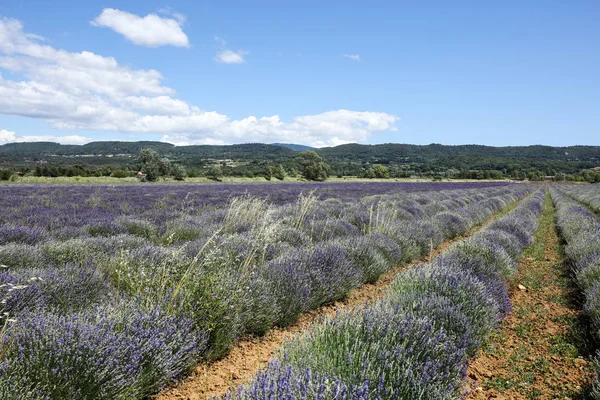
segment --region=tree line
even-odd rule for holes
[[[460,156],[450,164],[446,162],[400,163],[383,160],[383,162],[369,161],[364,158],[348,159],[341,160],[341,157],[333,157],[333,161],[326,161],[317,151],[292,152],[294,157],[287,155],[279,157],[263,158],[256,156],[250,159],[237,159],[232,163],[220,163],[213,159],[194,159],[193,161],[162,155],[153,148],[149,147],[140,150],[136,158],[128,161],[111,159],[112,165],[99,165],[79,162],[54,164],[48,162],[36,163],[35,167],[9,168],[0,168],[0,180],[10,180],[13,176],[28,175],[49,177],[70,176],[95,177],[110,176],[120,178],[138,176],[141,180],[154,181],[163,178],[182,180],[187,178],[202,177],[218,181],[225,177],[245,177],[250,178],[261,177],[267,180],[283,180],[287,177],[295,178],[299,177],[313,181],[323,181],[332,176],[344,177],[348,176],[377,179],[400,178],[427,178],[436,180],[451,179],[471,179],[486,180],[493,179],[575,181],[600,183],[600,171],[588,168],[576,163],[571,163],[565,166],[565,162],[534,162],[530,160],[507,160],[499,164],[485,162],[481,159],[478,167],[473,167],[472,162],[461,163]]]

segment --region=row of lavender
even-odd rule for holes
[[[593,211],[598,214],[600,214],[600,190],[598,185],[564,185],[562,190],[567,193],[578,201],[582,203],[588,207]]]
[[[105,226],[109,228],[116,219],[130,217],[142,219],[152,222],[160,233],[166,232],[168,221],[178,217],[183,210],[187,215],[198,215],[210,209],[220,209],[226,206],[231,198],[247,195],[267,199],[270,204],[281,205],[295,201],[299,194],[316,191],[321,199],[355,200],[372,195],[420,192],[506,186],[501,182],[491,182],[480,184],[466,183],[367,183],[352,182],[331,184],[315,183],[243,184],[204,184],[126,185],[18,185],[0,184],[0,239],[2,235],[1,230],[4,226],[38,229],[41,235],[50,235],[60,238],[80,237]]]
[[[600,199],[600,186],[565,186],[560,189],[551,188],[552,195],[556,208],[556,220],[561,236],[565,243],[565,254],[571,266],[575,280],[585,298],[584,309],[589,317],[593,330],[594,336],[600,346],[600,219],[580,202],[589,205],[597,204]],[[593,393],[593,398],[600,399],[600,383],[597,378]],[[600,377],[600,350],[597,354],[597,372]]]
[[[401,274],[394,282],[383,300],[330,318],[314,329],[286,344],[278,359],[270,363],[266,370],[259,373],[251,384],[239,388],[226,395],[227,399],[448,399],[460,397],[467,363],[485,339],[510,310],[510,304],[506,280],[517,270],[516,260],[526,246],[531,245],[544,198],[544,192],[540,190],[502,218],[491,223],[481,232],[447,250],[429,264]]]
[[[300,196],[295,203],[274,206],[256,197],[233,198],[226,209],[208,209],[196,216],[182,212],[168,222],[168,234],[157,234],[157,228],[150,220],[141,218],[119,220],[128,233],[115,236],[111,229],[87,230],[89,236],[69,238],[49,234],[36,236],[4,235],[0,253],[0,263],[9,267],[0,277],[0,295],[4,300],[3,308],[18,318],[10,335],[5,337],[0,375],[0,398],[144,398],[183,373],[201,357],[217,357],[226,353],[241,334],[262,333],[275,324],[286,326],[308,309],[345,296],[348,291],[366,281],[372,281],[391,266],[424,254],[444,239],[463,232],[532,189],[524,186],[509,188],[434,192],[404,196],[374,196],[363,202],[330,200],[319,201],[313,196]]]

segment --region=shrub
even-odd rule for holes
[[[577,260],[574,264],[575,277],[579,286],[584,292],[586,291],[597,282],[600,281],[600,253],[594,253]]]
[[[524,225],[523,221],[516,218],[504,218],[502,219],[493,221],[488,227],[488,229],[501,230],[506,232],[516,237],[518,240],[522,248],[530,246],[533,242],[533,231]]]
[[[113,171],[111,174],[112,177],[119,178],[124,178],[132,176],[132,173],[128,171],[121,169],[120,169]]]
[[[281,314],[278,325],[285,326],[295,322],[299,315],[308,310],[330,301],[342,299],[352,288],[358,287],[362,279],[362,275],[359,269],[352,265],[345,250],[337,246],[318,245],[314,248],[294,250],[265,264],[263,268],[264,277],[273,283],[274,297],[280,309]]]
[[[203,336],[195,331],[190,320],[168,316],[159,309],[143,311],[131,306],[125,306],[127,310],[101,309],[88,313],[63,316],[41,312],[20,319],[9,342],[6,361],[0,365],[0,394],[5,398],[94,399],[128,399],[134,397],[141,398],[153,393],[188,369],[204,343]],[[3,388],[9,388],[9,392],[2,393]]]
[[[31,245],[11,243],[0,247],[0,264],[8,266],[12,270],[31,268],[43,268],[48,266],[48,261],[37,246]]]
[[[274,326],[278,319],[280,314],[279,304],[273,298],[273,288],[272,283],[260,275],[255,266],[243,277],[242,295],[241,302],[241,323],[246,333],[261,335]]]
[[[113,220],[106,220],[102,221],[99,221],[88,224],[85,228],[91,236],[97,236],[110,237],[122,234],[127,233],[127,229],[117,223]]]
[[[311,242],[312,239],[305,233],[299,229],[292,227],[284,225],[279,225],[276,232],[277,240],[283,243],[285,243],[297,248],[308,246]]]
[[[158,229],[150,221],[128,217],[118,218],[116,222],[124,227],[127,233],[147,239],[151,239],[158,235]]]
[[[0,227],[0,245],[11,243],[35,245],[36,244],[45,242],[51,238],[48,232],[42,229],[34,227],[33,228],[22,226],[14,226],[4,225]]]
[[[507,253],[511,258],[515,259],[520,256],[523,249],[522,245],[518,238],[514,235],[506,231],[490,228],[484,230],[479,232],[476,236],[478,241],[481,241],[485,243],[494,243],[502,247]]]
[[[482,343],[485,338],[477,336],[473,329],[473,313],[467,309],[468,304],[464,304],[454,301],[450,297],[441,296],[435,293],[424,294],[420,292],[414,291],[415,292],[399,293],[393,296],[389,296],[386,300],[395,306],[403,310],[407,315],[411,314],[417,317],[430,318],[435,322],[436,326],[444,329],[455,341],[457,346],[462,347],[466,347],[469,356],[473,356]]]
[[[372,240],[363,236],[354,236],[337,240],[332,243],[341,247],[347,252],[352,263],[362,271],[363,281],[369,283],[375,282],[383,273],[389,269],[390,264],[384,255],[378,248],[372,245]]]
[[[482,238],[477,235],[463,242],[454,245],[440,255],[439,259],[441,264],[446,265],[450,264],[462,269],[468,270],[477,275],[483,275],[492,279],[505,279],[510,277],[516,273],[517,269],[517,265],[514,259],[509,256],[502,246],[491,240]]]
[[[485,338],[495,327],[501,316],[501,306],[498,302],[497,298],[487,285],[470,272],[437,266],[426,266],[401,274],[395,279],[390,288],[390,293],[420,293],[424,296],[430,293],[449,298],[456,304],[460,304],[469,312],[468,316],[471,320],[474,334],[479,338]]]
[[[348,222],[335,219],[313,219],[307,223],[305,230],[307,234],[311,236],[314,242],[322,242],[338,238],[353,236],[360,234],[358,228]]]
[[[52,263],[58,266],[70,263],[83,263],[92,260],[99,264],[107,261],[116,254],[118,255],[120,251],[138,247],[146,244],[143,240],[134,236],[121,235],[109,238],[103,237],[92,237],[77,239],[70,239],[62,242],[56,241],[50,241],[41,246],[41,250],[45,257]]]
[[[450,239],[455,237],[467,231],[469,227],[468,223],[459,215],[455,213],[451,212],[442,212],[434,216],[434,220],[437,227],[443,234],[445,238]]]
[[[171,245],[189,241],[199,238],[207,238],[215,233],[215,226],[204,224],[202,220],[191,217],[182,218],[168,221],[166,225],[167,229],[163,236],[159,241],[167,245]]]
[[[424,220],[422,221],[398,221],[392,232],[388,235],[397,242],[401,249],[403,256],[403,261],[409,261],[424,256],[429,253],[438,245],[443,241],[443,235],[431,221]]]
[[[277,393],[284,396],[276,398],[333,398],[333,393],[345,393],[342,398],[376,398],[387,399],[410,398],[451,398],[456,395],[465,371],[466,352],[464,347],[457,346],[456,341],[431,319],[414,316],[403,309],[387,302],[382,302],[356,312],[339,315],[334,319],[329,319],[319,326],[286,345],[282,351],[282,369],[273,364],[267,369],[264,376],[246,389],[242,389],[239,398],[270,398]],[[299,387],[288,385],[280,386],[279,374],[289,375],[290,371],[306,378],[305,384]],[[264,385],[265,380],[276,385]],[[324,396],[322,392],[328,392],[330,396]]]
[[[600,229],[593,231],[585,231],[573,236],[565,247],[565,255],[571,260],[579,260],[595,254],[600,254]]]
[[[55,268],[49,268],[41,270],[29,269],[13,273],[7,272],[0,274],[0,283],[9,282],[15,285],[26,286],[23,290],[9,292],[2,296],[6,288],[0,287],[0,296],[5,298],[5,309],[15,316],[26,310],[34,312],[46,309],[61,314],[77,311],[99,303],[103,300],[107,300],[110,294],[114,294],[112,288],[107,282],[104,276],[94,264],[79,265],[69,264],[59,269]]]

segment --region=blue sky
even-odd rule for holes
[[[441,1],[408,2],[388,1],[114,1],[22,1],[0,2],[0,142],[46,140],[75,143],[99,140],[162,140],[179,144],[265,142],[290,142],[321,146],[350,142],[377,143],[527,145],[600,145],[600,2],[518,1],[491,2]]]

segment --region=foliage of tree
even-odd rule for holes
[[[286,173],[284,167],[280,164],[273,168],[272,176],[279,180],[284,180],[286,175]]]
[[[7,169],[0,169],[0,181],[5,181],[10,180],[10,179],[13,174],[13,173],[11,170]]]
[[[315,181],[325,181],[328,177],[330,170],[330,166],[314,151],[310,150],[302,152],[298,158],[302,170],[302,174],[305,179]]]
[[[159,178],[169,176],[171,173],[171,165],[169,160],[165,158],[161,158],[157,152],[150,148],[145,148],[139,151],[138,161],[140,165],[140,169],[144,175],[145,179],[148,181],[155,181]]]
[[[206,177],[211,180],[220,181],[223,176],[223,172],[220,166],[216,165],[211,165],[206,172]]]
[[[179,164],[176,164],[171,167],[171,171],[174,179],[178,181],[184,181],[187,176],[186,168]]]
[[[263,174],[263,177],[268,181],[270,181],[273,175],[274,169],[272,166],[268,166]]]

